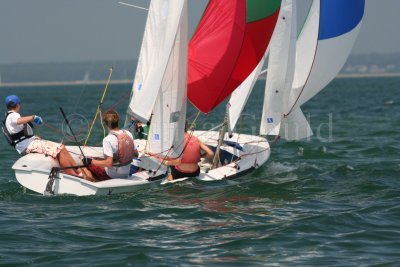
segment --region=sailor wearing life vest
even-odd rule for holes
[[[119,129],[119,117],[117,112],[113,110],[109,110],[104,113],[103,118],[104,123],[109,129],[109,133],[103,140],[103,152],[105,159],[99,160],[97,159],[85,158],[81,161],[88,167],[89,173],[86,174],[91,176],[97,181],[101,181],[113,178],[128,178],[130,171],[130,166],[133,158],[138,156],[138,153],[134,145],[134,141],[131,133],[125,130]]]
[[[159,158],[162,164],[169,166],[171,172],[167,178],[170,181],[176,179],[188,177],[197,177],[200,173],[200,169],[198,163],[202,157],[207,158],[212,158],[214,154],[212,150],[206,145],[200,141],[197,137],[192,135],[192,133],[188,133],[188,124],[185,125],[186,131],[184,137],[184,146],[182,154],[180,158],[170,158],[172,157]],[[205,153],[201,154],[203,150]]]
[[[21,105],[21,101],[19,97],[15,95],[10,95],[5,98],[5,102],[7,109],[3,123],[2,130],[5,137],[9,144],[15,148],[19,154],[38,153],[50,156],[58,160],[61,167],[65,167],[76,166],[76,163],[66,149],[63,144],[57,143],[42,139],[34,135],[32,122],[38,125],[42,124],[43,122],[42,118],[36,115],[33,115],[21,117],[20,113]],[[69,169],[64,171],[69,175],[81,176],[82,170],[80,169]]]

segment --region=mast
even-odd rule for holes
[[[225,135],[228,129],[229,117],[229,104],[228,102],[227,106],[223,124],[219,132],[219,136],[218,143],[216,149],[215,156],[214,154],[212,169],[218,168],[220,159],[220,155],[221,147],[223,143]]]

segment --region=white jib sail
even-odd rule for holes
[[[157,153],[173,157],[179,157],[183,148],[184,131],[186,116],[187,82],[187,64],[188,60],[187,56],[188,38],[187,4],[185,0],[178,29],[175,40],[163,78],[154,108],[150,127],[147,146],[146,150],[153,153]]]
[[[311,137],[313,133],[311,128],[309,122],[299,107],[290,113],[290,115],[282,119],[279,129],[279,133],[280,137],[286,140],[290,141],[299,140]]]
[[[149,10],[137,68],[133,85],[131,98],[127,112],[128,115],[145,122],[150,119],[157,97],[159,93],[166,69],[174,46],[182,15],[184,6],[187,2],[184,0],[176,0],[172,1],[166,0],[152,0],[150,4]]]
[[[248,100],[254,86],[259,76],[265,61],[265,57],[264,57],[250,75],[231,95],[229,102],[229,124],[230,130],[234,129]]]
[[[260,128],[260,135],[278,135],[280,131],[280,123],[283,117],[284,112],[287,108],[294,75],[297,29],[297,13],[295,0],[287,0],[282,2],[282,6],[277,25],[275,29],[270,48],[268,68],[262,117]]]

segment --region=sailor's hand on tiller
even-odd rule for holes
[[[86,166],[90,166],[92,164],[92,160],[93,159],[89,158],[84,157],[82,160],[83,164]]]

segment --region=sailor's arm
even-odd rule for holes
[[[158,156],[157,154],[149,153],[147,154],[153,157],[154,157],[163,164],[165,165],[172,166],[179,165],[181,163],[181,159],[179,158],[174,158],[166,156]]]
[[[29,115],[31,116],[27,116],[21,117],[17,119],[17,123],[18,125],[25,124],[26,124],[33,121],[35,116],[36,115]]]
[[[34,122],[39,125],[43,123],[43,121],[41,117],[36,115],[31,115],[29,116],[21,117],[17,119],[17,124],[20,125],[26,124],[33,121]]]
[[[165,165],[169,166],[173,166],[181,164],[181,159],[179,158],[175,159],[172,159],[166,160],[162,163]]]
[[[210,158],[214,156],[214,152],[206,145],[204,143],[200,142],[200,146],[201,150],[202,150],[206,153],[201,154],[201,157],[206,158]]]
[[[103,167],[112,167],[113,165],[113,159],[114,158],[110,157],[105,156],[107,157],[103,160],[101,160],[93,159],[91,163],[92,164],[96,166]]]

